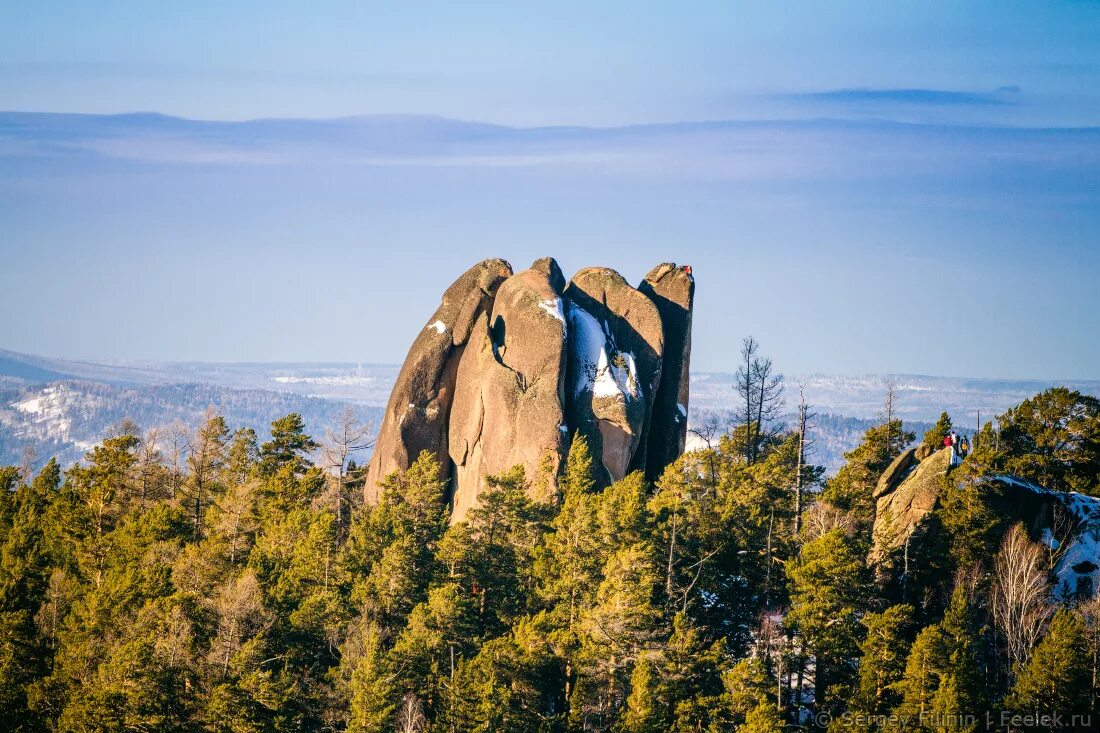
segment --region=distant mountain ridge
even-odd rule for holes
[[[725,119],[646,123],[604,127],[571,125],[522,127],[425,115],[380,114],[333,118],[274,118],[227,121],[191,119],[155,113],[97,114],[0,111],[0,156],[34,159],[92,156],[98,159],[166,162],[260,164],[325,161],[346,164],[376,164],[446,162],[455,164],[488,163],[493,165],[561,160],[588,160],[607,164],[607,155],[676,158],[701,143],[704,156],[735,154],[747,143],[784,149],[783,139],[797,144],[797,133],[811,131],[828,135],[837,144],[855,149],[865,146],[867,138],[896,137],[913,140],[919,147],[944,146],[958,154],[988,155],[991,145],[1005,155],[1025,154],[1024,146],[1042,144],[1095,164],[1095,156],[1088,152],[1100,139],[1100,127],[1040,128],[921,124],[874,119]]]
[[[71,463],[102,437],[107,428],[127,416],[146,428],[198,420],[208,405],[222,411],[231,425],[252,427],[263,436],[271,420],[293,411],[302,412],[311,433],[321,435],[349,405],[376,428],[398,372],[398,365],[338,363],[189,363],[105,364],[30,355],[0,349],[0,464],[19,464],[26,445],[34,447],[41,461],[54,454]],[[833,470],[878,416],[888,383],[896,385],[898,413],[912,429],[921,431],[945,409],[961,427],[975,427],[979,411],[984,421],[1042,390],[1059,383],[1091,395],[1100,395],[1100,380],[999,380],[900,375],[787,375],[788,398],[800,382],[818,415],[814,459]],[[695,372],[691,376],[690,420],[697,425],[710,419],[722,424],[729,420],[735,401],[734,374]]]

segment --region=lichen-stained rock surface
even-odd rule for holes
[[[562,407],[567,331],[563,308],[560,270],[552,259],[547,258],[510,278],[498,289],[491,312],[480,315],[459,363],[449,433],[449,455],[454,467],[453,482],[452,521],[460,521],[477,502],[487,476],[502,473],[517,465],[523,465],[535,500],[548,501],[556,494],[556,475],[566,449],[568,436]]]
[[[645,436],[643,448],[646,458],[646,477],[652,481],[657,480],[666,467],[684,451],[687,434],[687,419],[689,400],[689,368],[691,344],[691,326],[694,290],[694,280],[689,266],[678,267],[673,263],[664,263],[652,269],[644,278],[638,289],[656,304],[663,325],[664,349],[660,381],[653,405],[651,421]]]
[[[931,455],[933,451],[921,455],[920,447],[910,447],[897,456],[887,468],[879,479],[873,492],[873,496],[876,500],[897,488],[899,484],[918,463]]]
[[[874,544],[870,558],[870,562],[876,562],[892,550],[901,546],[912,533],[918,531],[924,521],[936,507],[945,485],[945,478],[950,458],[950,449],[942,449],[919,463],[915,458],[915,449],[911,448],[898,456],[880,479],[874,493],[876,512],[873,530]]]
[[[664,331],[658,307],[650,298],[631,286],[616,271],[606,268],[584,268],[576,274],[565,289],[569,330],[568,382],[566,388],[566,414],[570,428],[584,434],[604,473],[599,479],[606,484],[620,479],[632,470],[645,468],[645,454],[640,452],[660,381],[664,348]]]
[[[511,266],[502,259],[487,259],[470,268],[447,289],[440,305],[416,338],[400,371],[389,400],[369,466],[365,490],[367,501],[377,500],[377,483],[390,472],[407,469],[423,449],[431,451],[444,463],[443,470],[448,474],[450,469],[446,459],[446,430],[449,419],[458,359],[479,316],[490,308],[498,288],[512,273]]]

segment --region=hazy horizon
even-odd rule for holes
[[[928,3],[913,7],[853,2],[783,8],[764,3],[699,2],[678,10],[654,4],[393,7],[336,1],[322,8],[194,3],[184,7],[68,2],[51,5],[7,4],[0,35],[0,231],[4,276],[0,348],[89,360],[399,362],[449,283],[480,258],[503,257],[520,270],[540,256],[555,255],[567,274],[589,265],[613,266],[634,283],[659,261],[694,265],[698,284],[693,361],[702,371],[732,370],[741,338],[752,333],[784,371],[848,374],[915,373],[1001,378],[1086,379],[1100,376],[1096,282],[1100,254],[1100,4],[1071,2],[1030,5]]]

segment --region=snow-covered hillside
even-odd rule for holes
[[[292,411],[301,412],[316,435],[349,404],[366,416],[377,416],[386,403],[398,372],[396,365],[336,363],[158,363],[106,365],[33,356],[0,350],[0,463],[17,463],[26,445],[32,445],[41,457],[57,453],[67,460],[75,460],[113,424],[130,417],[146,428],[178,421],[195,422],[210,404],[224,413],[231,423],[252,426],[262,433],[272,419]],[[813,460],[835,471],[844,452],[854,446],[879,413],[888,384],[895,384],[897,412],[918,435],[944,410],[948,410],[960,426],[976,425],[978,414],[985,420],[1049,386],[1050,382],[970,379],[903,375],[859,376],[787,375],[788,395],[800,384],[817,414]],[[692,374],[689,419],[692,426],[727,425],[737,399],[733,374],[698,372]],[[594,349],[592,377],[603,376],[609,388],[629,390],[634,375],[630,364],[599,364],[599,348]],[[1086,393],[1100,395],[1100,380],[1065,384]],[[699,446],[699,438],[691,437],[689,447]]]

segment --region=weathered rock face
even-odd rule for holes
[[[1075,493],[1051,491],[1033,482],[1012,475],[992,475],[981,478],[977,484],[1004,529],[1021,522],[1033,541],[1042,542],[1049,550],[1053,559],[1054,597],[1061,599],[1095,596],[1100,587],[1100,499]],[[945,477],[951,451],[943,449],[929,453],[927,448],[913,448],[900,455],[882,476],[875,490],[876,514],[873,533],[875,543],[868,561],[877,565],[909,539],[913,553],[921,552],[919,545],[933,536],[934,524],[929,521],[933,511],[937,509],[946,485]]]
[[[566,349],[566,327],[559,280],[557,289],[550,268],[545,271],[532,268],[508,279],[498,290],[491,312],[480,316],[459,364],[450,424],[449,453],[454,466],[453,519],[458,522],[477,501],[486,476],[501,473],[517,465],[523,465],[535,498],[548,502],[556,492],[556,475],[568,443],[562,406]]]
[[[511,265],[501,259],[487,259],[470,268],[447,289],[440,305],[416,338],[401,369],[390,397],[368,469],[366,497],[369,502],[377,499],[377,483],[388,473],[406,469],[422,450],[432,451],[444,464],[444,470],[449,472],[446,451],[446,432],[454,389],[459,356],[468,339],[478,317],[490,307],[498,288],[512,273]]]
[[[645,468],[645,455],[638,450],[643,444],[661,377],[664,347],[664,329],[657,306],[649,297],[632,287],[615,271],[605,268],[586,268],[576,274],[565,289],[571,333],[566,410],[570,426],[585,436],[594,456],[605,472],[601,482],[606,484],[620,479],[633,470]]]
[[[926,460],[917,461],[915,448],[910,448],[895,459],[880,479],[873,495],[876,501],[876,514],[873,532],[874,544],[870,560],[875,563],[888,552],[901,546],[911,534],[918,532],[929,514],[936,508],[943,489],[950,451],[946,449],[936,452]]]
[[[664,263],[650,271],[639,286],[639,291],[648,296],[657,306],[663,325],[664,351],[660,382],[653,405],[650,424],[645,437],[646,475],[649,480],[656,481],[665,467],[684,451],[687,434],[687,418],[689,399],[689,371],[694,283],[690,267],[678,267],[673,263]]]
[[[366,500],[377,501],[377,482],[390,472],[406,469],[423,449],[434,452],[451,482],[452,522],[462,519],[477,502],[487,477],[523,465],[534,499],[550,501],[557,495],[557,475],[575,431],[587,437],[603,484],[640,469],[655,477],[682,452],[684,443],[693,284],[689,269],[661,264],[650,273],[638,291],[614,271],[606,268],[583,268],[568,284],[554,259],[545,257],[515,276],[504,260],[485,260],[462,276],[444,295],[443,302],[414,343],[391,396],[368,472]]]

